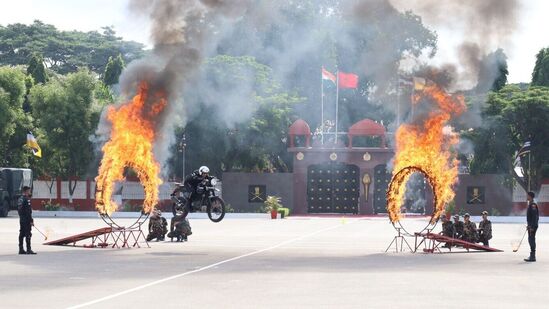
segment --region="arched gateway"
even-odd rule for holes
[[[380,124],[368,119],[361,120],[349,128],[349,132],[338,132],[338,142],[334,143],[334,133],[326,132],[324,138],[312,135],[308,125],[304,120],[299,119],[290,128],[290,139],[288,151],[293,154],[293,206],[295,214],[323,213],[374,214],[387,211],[374,202],[377,197],[383,200],[388,183],[387,175],[379,172],[380,166],[385,166],[393,156],[393,150],[386,147],[386,135],[385,128]],[[375,194],[382,191],[384,194]]]

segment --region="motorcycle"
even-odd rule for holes
[[[197,187],[196,191],[197,195],[195,199],[191,202],[190,212],[202,211],[206,211],[210,220],[213,222],[219,222],[225,217],[225,204],[222,198],[215,194],[220,190],[215,188],[215,187],[218,182],[217,178],[213,177],[208,177],[201,182]],[[190,197],[191,193],[185,190],[182,197],[172,197],[172,199],[176,204],[176,208],[184,209],[186,202]]]

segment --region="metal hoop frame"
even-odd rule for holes
[[[389,193],[394,185],[399,185],[403,181],[399,180],[408,173],[418,172],[424,175],[433,190],[433,195],[434,199],[433,203],[436,207],[438,201],[438,197],[436,194],[436,184],[429,174],[419,167],[415,166],[409,166],[402,169],[397,173],[393,176],[390,183],[386,194],[387,196],[387,207],[389,202]],[[420,231],[415,233],[421,233],[427,230],[431,230],[435,228],[438,222],[438,220],[435,221],[434,217],[436,212],[434,210],[427,225]],[[398,232],[400,228],[407,235],[412,237],[415,235],[410,233],[405,229],[400,220],[391,223]],[[386,210],[390,211],[388,206]],[[400,211],[397,212],[400,214]]]

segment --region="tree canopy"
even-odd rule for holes
[[[549,87],[549,48],[542,48],[536,56],[536,61],[534,69],[532,75],[532,85]]]
[[[3,155],[0,158],[2,165],[8,164],[14,158],[15,154],[9,146],[10,142],[16,133],[18,126],[24,123],[25,117],[23,110],[23,104],[26,92],[25,79],[25,75],[21,68],[0,67],[0,153]],[[19,148],[22,148],[26,139],[20,140]]]
[[[207,60],[202,73],[209,83],[204,87],[192,87],[189,100],[193,100],[198,104],[192,106],[200,110],[195,111],[185,129],[179,131],[179,139],[185,134],[187,144],[186,155],[186,167],[190,168],[202,165],[208,165],[214,174],[220,175],[224,171],[288,171],[291,160],[286,150],[285,138],[289,126],[294,119],[293,108],[304,99],[295,94],[286,92],[273,76],[272,69],[258,62],[252,57],[217,56]],[[172,161],[172,171],[181,171],[181,160],[175,156]]]
[[[104,27],[102,33],[95,31],[86,32],[74,31],[60,31],[53,26],[37,20],[32,24],[28,25],[22,24],[12,24],[5,26],[0,26],[0,65],[26,65],[33,55],[42,55],[47,68],[59,73],[64,74],[71,72],[75,72],[80,68],[87,68],[101,75],[105,70],[109,57],[115,58],[120,54],[126,63],[143,56],[144,46],[140,43],[129,41],[124,41],[115,35],[114,30],[110,27]]]
[[[123,61],[122,57],[120,53],[116,58],[110,57],[106,66],[102,79],[105,85],[110,86],[118,83],[119,78],[125,66],[124,59]]]
[[[35,119],[36,125],[41,128],[39,143],[42,147],[43,157],[39,165],[46,174],[66,177],[73,176],[85,176],[90,168],[94,155],[90,136],[94,133],[98,123],[99,115],[102,106],[96,101],[96,94],[98,83],[94,76],[87,70],[81,70],[75,73],[70,73],[65,77],[50,82],[44,85],[37,85],[32,88],[30,94],[30,101],[32,108],[32,115]]]
[[[48,78],[47,76],[46,69],[43,62],[44,62],[43,58],[39,55],[35,54],[33,54],[30,59],[27,68],[27,75],[33,76],[32,77],[34,82],[37,83],[42,83],[42,84],[46,82]]]
[[[542,171],[549,163],[549,158],[547,154],[549,150],[549,125],[549,88],[532,86],[522,89],[515,85],[509,85],[496,92],[491,93],[488,98],[486,107],[484,111],[485,126],[476,130],[469,136],[473,139],[475,146],[475,155],[471,163],[471,172],[476,173],[509,173],[514,176],[516,181],[526,190],[528,190],[527,178],[531,177],[531,190],[538,192],[541,187]],[[520,177],[514,172],[513,163],[515,154],[527,141],[531,141],[531,156],[522,156],[521,161],[525,177]]]

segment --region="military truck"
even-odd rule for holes
[[[4,168],[0,167],[0,217],[7,217],[9,210],[13,210],[17,209],[17,200],[21,195],[23,186],[28,186],[32,188],[33,178],[32,169],[16,168]]]

